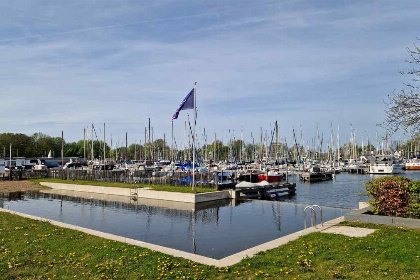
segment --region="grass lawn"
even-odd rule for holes
[[[302,237],[295,241],[245,260],[234,266],[222,269],[198,264],[182,259],[173,257],[146,249],[92,236],[76,231],[57,227],[50,224],[0,212],[0,279],[7,279],[168,279],[420,279],[420,230],[412,230],[367,224],[345,223],[351,226],[360,226],[380,229],[370,236],[363,238],[351,238],[338,235],[315,233]]]
[[[196,187],[194,192],[190,186],[178,186],[164,185],[142,184],[119,183],[113,182],[90,181],[86,180],[65,180],[57,178],[45,178],[41,179],[32,179],[29,181],[36,183],[45,182],[60,183],[71,184],[88,185],[109,187],[132,188],[149,188],[158,191],[178,192],[185,193],[200,193],[216,191],[214,188],[210,188]]]

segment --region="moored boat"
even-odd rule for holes
[[[266,173],[263,173],[258,175],[258,179],[262,181],[273,182],[282,180],[283,174],[277,170],[270,170]]]
[[[412,159],[411,159],[405,163],[405,170],[420,170],[420,156],[417,157]]]
[[[369,162],[370,164],[369,169],[369,173],[372,174],[398,174],[402,172],[402,165],[396,161],[396,159],[392,156],[376,156],[374,157],[369,157]]]

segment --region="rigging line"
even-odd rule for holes
[[[4,39],[0,39],[0,42],[8,42],[24,40],[29,39],[33,39],[37,38],[46,39],[43,37],[51,37],[60,35],[69,34],[88,31],[110,28],[129,26],[141,24],[160,22],[181,20],[191,18],[205,16],[231,12],[249,9],[253,9],[262,7],[266,7],[270,6],[279,5],[277,1],[276,3],[272,3],[243,8],[229,9],[215,12],[203,13],[174,17],[146,20],[139,21],[128,23],[110,25],[96,26],[87,28],[83,28],[65,31],[48,33],[49,34],[42,34],[22,37],[8,38]]]

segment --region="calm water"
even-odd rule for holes
[[[367,197],[360,194],[364,192],[363,182],[378,177],[378,175],[358,175],[343,173],[337,175],[334,180],[316,183],[303,183],[294,176],[289,176],[289,181],[298,183],[296,195],[282,199],[282,201],[246,201],[236,202],[232,200],[214,202],[209,204],[201,204],[193,211],[191,204],[149,200],[130,201],[130,198],[101,195],[85,194],[86,198],[77,197],[80,193],[62,195],[41,193],[16,193],[0,198],[0,207],[71,224],[177,249],[219,259],[277,238],[303,229],[303,210],[306,205],[318,204],[324,207],[324,222],[347,213],[349,208],[358,208],[358,201],[368,201]],[[420,181],[420,172],[407,172],[401,175]]]
[[[289,176],[289,182],[296,182],[297,186],[296,191],[296,195],[282,200],[294,203],[311,205],[316,204],[326,206],[348,208],[358,208],[358,201],[369,201],[368,197],[362,195],[365,191],[363,186],[363,182],[368,181],[374,178],[378,178],[385,175],[360,175],[344,173],[336,175],[335,180],[313,183],[305,183],[299,180],[297,176]],[[406,176],[414,180],[420,180],[420,171],[411,171],[399,174],[401,176]]]
[[[229,200],[220,202],[203,209],[194,211],[188,210],[178,210],[141,204],[120,203],[39,193],[27,193],[13,201],[3,197],[0,202],[0,207],[37,216],[135,239],[218,259],[275,239],[282,236],[301,230],[303,226],[303,205],[297,205],[283,202],[269,201],[246,201],[238,203]],[[326,221],[344,215],[348,211],[336,208],[324,208],[324,220]]]

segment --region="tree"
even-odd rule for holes
[[[9,153],[9,145],[12,144],[12,157],[19,156],[28,156],[28,157],[36,155],[34,142],[32,138],[24,134],[18,133],[17,134],[11,133],[4,133],[0,135],[0,144],[2,157],[6,157],[10,156]]]
[[[129,154],[129,158],[135,160],[144,159],[144,148],[142,145],[138,144],[132,144],[128,146]]]
[[[31,136],[32,140],[33,139],[35,146],[35,152],[33,156],[47,156],[50,150],[51,151],[52,151],[53,156],[57,156],[56,157],[60,156],[61,152],[61,141],[62,143],[61,137],[52,137],[42,133],[36,133]],[[28,156],[30,155],[25,155]]]
[[[387,108],[385,125],[390,132],[394,132],[402,128],[406,132],[413,134],[420,132],[420,96],[419,91],[420,87],[419,83],[420,79],[420,49],[415,43],[412,49],[408,48],[407,49],[411,59],[407,61],[412,67],[406,71],[400,71],[401,74],[409,77],[408,82],[405,83],[403,88],[398,92],[388,95],[388,100],[386,103]]]
[[[400,146],[400,150],[402,150],[405,156],[410,157],[413,155],[417,155],[420,154],[420,133],[417,134],[411,137],[408,141],[404,143]]]
[[[227,158],[228,150],[230,149],[221,142],[223,141],[217,140],[210,145],[208,145],[207,149],[209,150],[212,156],[212,159],[218,161],[224,160]]]

